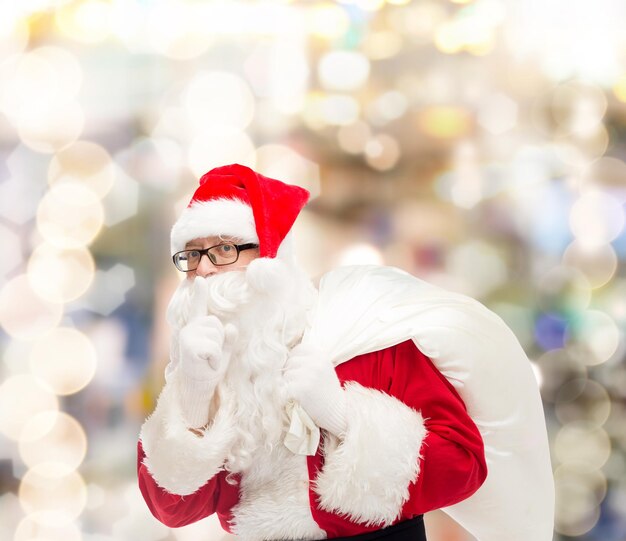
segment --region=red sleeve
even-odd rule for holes
[[[238,500],[238,486],[227,483],[225,471],[220,472],[194,493],[184,496],[170,493],[158,486],[143,463],[145,455],[141,442],[138,442],[137,464],[138,482],[141,493],[152,514],[161,522],[167,526],[174,528],[184,526],[200,520],[216,512],[224,529],[229,531],[228,522],[232,517],[231,510]]]
[[[409,487],[410,497],[404,506],[403,514],[419,514],[458,503],[473,494],[483,483],[487,474],[487,469],[482,438],[475,424],[468,414],[461,398],[444,376],[437,370],[432,361],[418,350],[413,342],[409,341],[399,345],[395,350],[393,374],[389,392],[422,414],[428,433],[422,447],[420,473],[416,482]]]
[[[468,414],[462,400],[454,388],[435,367],[431,360],[420,352],[411,340],[372,354],[363,355],[337,367],[337,373],[342,381],[353,380],[363,385],[378,388],[393,396],[420,413],[424,419],[427,435],[422,445],[420,471],[417,480],[409,486],[409,497],[402,510],[402,519],[458,503],[473,494],[484,483],[487,473],[483,442],[477,427]],[[368,367],[363,367],[363,361],[368,363]]]

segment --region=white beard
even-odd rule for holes
[[[282,372],[290,350],[299,343],[308,324],[308,317],[316,299],[316,290],[304,272],[298,267],[278,259],[262,259],[253,260],[245,270],[222,273],[208,278],[209,294],[207,313],[218,317],[223,324],[232,323],[238,330],[238,336],[224,380],[218,386],[217,391],[221,407],[230,407],[239,431],[239,437],[226,461],[226,469],[233,473],[243,471],[250,465],[254,453],[262,448],[270,449],[280,441],[286,423],[285,408],[287,398],[283,383]],[[178,332],[188,321],[191,302],[191,280],[184,280],[174,294],[167,310],[167,319],[172,327],[171,364],[168,370],[174,370],[179,363]]]

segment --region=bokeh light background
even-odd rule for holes
[[[626,4],[621,0],[357,0],[347,1],[19,0],[0,3],[0,237],[0,539],[19,541],[213,540],[225,537],[212,519],[174,531],[151,518],[134,483],[135,443],[140,424],[153,406],[168,356],[164,309],[178,279],[169,259],[169,228],[193,190],[197,177],[213,166],[236,161],[309,188],[315,196],[297,227],[299,257],[313,277],[341,264],[374,262],[399,266],[430,281],[480,299],[509,323],[531,358],[545,401],[557,491],[556,540],[626,540],[626,377],[624,332],[626,323],[626,32]],[[466,541],[472,538],[439,512],[426,517],[432,541]]]

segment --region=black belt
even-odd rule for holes
[[[379,530],[352,536],[331,538],[332,541],[370,541],[374,540],[395,541],[426,541],[426,537],[423,518],[422,514],[411,519]]]

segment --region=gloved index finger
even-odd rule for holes
[[[209,293],[208,284],[205,278],[197,276],[194,281],[191,291],[192,296],[191,300],[189,316],[190,321],[194,319],[208,315],[208,301]]]

